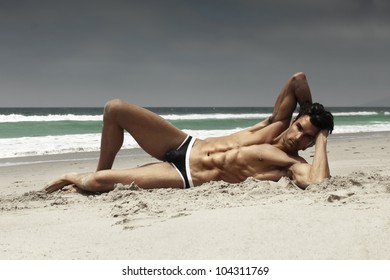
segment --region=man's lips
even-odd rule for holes
[[[289,139],[290,145],[290,146],[295,147],[299,146],[298,145],[298,142],[292,139]]]

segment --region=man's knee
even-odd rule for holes
[[[114,99],[110,100],[105,104],[104,109],[105,112],[108,112],[117,110],[121,108],[125,102],[126,101],[124,101],[120,99]]]
[[[115,119],[116,119],[117,113],[121,111],[124,107],[126,103],[125,101],[118,99],[112,99],[105,104],[104,109],[104,120]]]

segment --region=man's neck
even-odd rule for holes
[[[284,152],[289,155],[294,156],[298,156],[298,151],[292,151],[286,147],[285,143],[284,145],[284,140],[283,138],[286,131],[285,131],[280,134],[280,135],[273,139],[273,140],[270,144]]]

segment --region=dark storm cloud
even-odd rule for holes
[[[205,106],[272,105],[278,91],[288,77],[295,71],[304,71],[308,74],[314,95],[321,102],[331,105],[363,105],[376,102],[388,95],[390,63],[387,53],[390,46],[389,25],[390,6],[387,1],[324,1],[270,1],[239,0],[211,1],[118,1],[0,1],[0,101],[3,106],[37,106],[41,105],[58,106],[101,106],[109,98],[120,97],[148,106],[201,105]]]

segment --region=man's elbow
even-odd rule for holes
[[[321,171],[317,168],[313,168],[310,164],[306,163],[298,163],[293,165],[290,169],[291,173],[290,177],[296,185],[302,189],[306,189],[309,185],[319,184],[325,180],[330,178],[330,174],[329,170],[323,170]]]
[[[297,73],[293,74],[292,79],[306,79],[306,76],[304,72],[295,72]]]
[[[330,178],[330,175],[326,175],[328,176],[316,177],[312,177],[310,176],[298,178],[294,178],[294,180],[293,180],[296,185],[303,190],[305,190],[308,186],[313,185],[319,184],[326,180]]]

